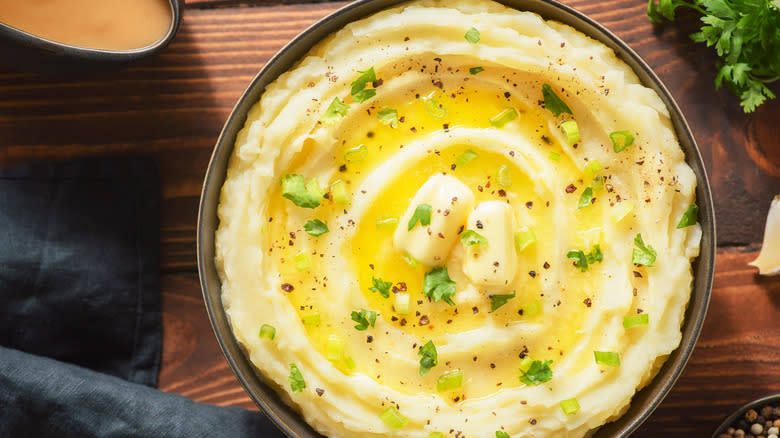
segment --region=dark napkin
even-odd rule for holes
[[[161,349],[161,322],[159,276],[159,176],[154,160],[125,157],[89,159],[0,170],[0,437],[199,437],[282,436],[265,416],[236,407],[217,407],[197,403],[177,395],[156,391]]]

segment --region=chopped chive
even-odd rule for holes
[[[529,368],[530,368],[534,361],[530,356],[525,356],[527,357],[524,357],[520,364],[520,370],[524,372],[527,372]]]
[[[327,224],[319,219],[308,220],[304,225],[304,229],[307,234],[317,237],[322,235],[328,233],[329,229],[328,230]]]
[[[434,431],[429,434],[428,438],[443,438],[443,434],[442,432]]]
[[[696,224],[698,215],[698,206],[694,204],[690,204],[689,206],[683,214],[676,228],[679,229],[694,225]]]
[[[303,317],[303,321],[304,325],[319,325],[321,322],[321,315],[318,313],[314,313]]]
[[[432,206],[424,203],[417,206],[410,219],[407,225],[407,230],[410,231],[416,224],[419,220],[420,226],[425,226],[430,225],[431,221],[432,210]]]
[[[466,246],[470,246],[477,245],[481,247],[484,247],[488,245],[488,241],[485,237],[473,230],[467,230],[461,233],[460,238],[461,243]]]
[[[532,300],[524,305],[522,308],[524,316],[531,317],[535,316],[542,311],[542,307],[538,300]]]
[[[330,361],[337,362],[341,360],[343,356],[345,343],[344,339],[334,334],[331,334],[328,339],[327,346],[327,359]]]
[[[402,258],[408,265],[414,269],[415,269],[419,266],[419,262],[413,257],[407,254],[402,254]]]
[[[484,68],[480,66],[476,66],[478,67],[473,67],[469,69],[470,74],[475,75],[485,70],[484,69]]]
[[[385,215],[381,215],[376,218],[375,223],[377,228],[395,228],[399,222],[399,218],[396,216]]]
[[[385,107],[377,113],[377,117],[380,122],[395,129],[398,125],[399,120],[397,110]]]
[[[573,415],[579,411],[580,407],[576,398],[569,398],[571,399],[564,400],[559,403],[563,411],[567,415]]]
[[[333,196],[333,200],[338,204],[344,204],[348,203],[352,199],[347,189],[347,185],[345,181],[339,179],[334,182],[331,186],[331,193]]]
[[[363,161],[366,158],[368,150],[365,145],[362,144],[358,146],[350,149],[345,152],[344,157],[345,161],[351,163],[355,163]]]
[[[466,40],[473,44],[475,44],[480,41],[480,34],[479,30],[473,27],[472,27],[465,33],[464,37]]]
[[[425,105],[426,112],[432,117],[436,119],[442,119],[448,115],[448,111],[439,104],[435,98],[431,97],[426,100]]]
[[[572,145],[580,141],[580,135],[578,125],[575,120],[569,120],[561,123],[560,128],[566,137],[568,145]]]
[[[410,313],[410,297],[409,293],[399,292],[395,294],[395,298],[394,309],[396,313],[401,315],[405,315]]]
[[[557,152],[550,151],[548,157],[550,160],[558,162],[560,158],[560,154],[556,153]]]
[[[288,377],[288,381],[290,385],[291,389],[293,393],[299,393],[306,388],[306,384],[302,375],[300,371],[294,363],[290,363],[290,373]]]
[[[592,179],[592,184],[593,192],[597,194],[602,192],[604,189],[604,185],[603,178],[601,175],[597,175]]]
[[[510,438],[510,435],[506,432],[498,430],[494,432],[496,433],[495,434],[496,438]]]
[[[480,156],[470,148],[462,153],[456,158],[455,163],[458,167],[464,166],[468,164]]]
[[[442,392],[458,388],[462,386],[463,376],[463,371],[459,369],[455,369],[446,371],[438,377],[437,382],[437,391]]]
[[[590,206],[593,198],[593,189],[589,186],[584,190],[579,199],[577,208],[580,209]]]
[[[619,353],[615,352],[610,352],[594,351],[594,356],[596,364],[600,364],[615,367],[620,365],[620,360]]]
[[[625,329],[629,329],[638,326],[645,325],[649,325],[649,315],[646,313],[642,313],[643,314],[625,316],[623,319],[623,325]]]
[[[516,232],[514,236],[515,246],[518,252],[521,253],[527,249],[531,245],[536,242],[537,239],[535,233],[532,229],[527,226],[523,226],[520,230]]]
[[[275,338],[276,331],[275,327],[272,326],[267,324],[262,324],[262,325],[259,332],[259,337],[262,338],[267,338],[271,340]]]
[[[509,166],[505,165],[501,165],[497,172],[497,180],[500,186],[504,188],[508,188],[512,186],[512,182],[510,170]]]
[[[586,180],[590,180],[594,178],[602,168],[601,164],[596,160],[590,160],[585,167],[583,171]]]
[[[622,151],[633,144],[634,139],[632,135],[629,131],[616,131],[609,134],[609,136],[613,144],[613,148],[614,152],[618,153]]]
[[[490,124],[495,127],[500,128],[504,126],[509,122],[513,120],[517,119],[518,115],[517,111],[511,107],[507,107],[498,114],[494,116],[489,119]]]
[[[351,370],[355,369],[356,367],[356,365],[353,358],[348,356],[344,358],[344,362],[347,368]]]
[[[409,421],[409,419],[402,415],[394,406],[391,406],[381,413],[379,417],[383,421],[389,426],[396,429],[399,429],[405,426]]]
[[[310,259],[307,253],[302,252],[294,256],[294,260],[295,266],[298,271],[305,271],[310,269],[311,265]]]

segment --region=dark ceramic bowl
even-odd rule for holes
[[[217,339],[233,371],[252,399],[288,436],[314,438],[320,436],[292,409],[286,405],[255,369],[234,337],[221,301],[221,287],[215,264],[214,232],[218,226],[217,207],[221,188],[225,179],[227,166],[237,133],[243,127],[249,108],[259,100],[266,86],[287,70],[316,44],[348,23],[402,2],[398,0],[359,0],[334,12],[313,25],[291,41],[266,63],[238,101],[218,138],[206,175],[200,203],[198,230],[198,261],[201,284],[205,302]],[[500,0],[508,6],[537,13],[543,17],[565,23],[608,46],[634,70],[644,85],[656,91],[669,110],[676,133],[686,156],[686,160],[697,177],[696,197],[699,208],[699,220],[703,232],[700,255],[693,264],[695,278],[693,290],[682,329],[682,344],[672,353],[655,378],[643,389],[635,395],[627,412],[616,421],[603,426],[593,437],[626,437],[639,427],[658,406],[677,380],[693,350],[704,320],[709,302],[713,278],[716,244],[714,211],[709,183],[701,157],[690,128],[670,93],[651,69],[628,45],[602,26],[578,11],[550,0]]]
[[[145,47],[129,50],[111,50],[84,48],[48,40],[15,28],[0,22],[0,61],[7,66],[22,71],[30,71],[46,74],[56,74],[60,72],[113,69],[120,68],[134,61],[148,57],[164,49],[174,37],[179,27],[184,5],[184,0],[168,0],[171,8],[171,21],[167,32],[157,42]]]
[[[722,422],[720,426],[715,431],[712,436],[712,438],[718,438],[719,435],[723,434],[749,410],[753,409],[758,412],[764,405],[780,405],[780,394],[775,394],[754,400],[745,404],[736,410]]]

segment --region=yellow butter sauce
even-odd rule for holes
[[[0,0],[0,22],[34,35],[57,42],[84,48],[111,50],[131,50],[150,46],[164,37],[170,28],[172,20],[172,10],[169,1],[165,0]]]

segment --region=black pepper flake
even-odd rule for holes
[[[509,151],[509,155],[513,157],[515,156],[515,152],[513,151]]]
[[[417,131],[416,127],[411,127],[410,130],[415,133],[417,132]]]
[[[586,306],[586,307],[590,308],[592,306],[592,302],[591,298],[586,298],[583,302]]]
[[[369,264],[370,269],[374,270],[374,265],[373,264]]]
[[[456,164],[452,164],[450,168],[452,169],[450,170],[455,170],[456,168]]]
[[[529,275],[533,278],[537,277],[536,276],[536,272],[532,270],[530,272],[529,270]]]
[[[575,192],[577,189],[577,188],[574,184],[570,184],[566,187],[565,191],[570,194],[571,193]]]
[[[473,314],[478,314],[479,312],[479,308],[477,306],[473,306],[472,309]]]
[[[372,82],[372,86],[375,88],[377,88],[382,85],[383,85],[383,80],[382,78],[378,78],[378,79]]]
[[[447,132],[448,132],[449,128],[449,124],[447,123],[446,123],[442,125],[444,131]]]
[[[294,288],[291,284],[287,283],[284,283],[280,286],[282,290],[289,293],[290,292],[294,290]]]
[[[339,171],[342,172],[346,172],[347,168],[348,167],[344,164],[343,164],[339,167]]]
[[[533,205],[533,202],[531,201],[527,201],[525,205],[528,209],[532,209]]]
[[[490,367],[491,369],[495,369],[496,367],[497,366],[493,363],[490,363]]]
[[[635,270],[633,272],[634,277],[638,278],[642,278],[642,277],[641,273]]]
[[[367,335],[366,342],[368,343],[372,343],[373,341],[373,336],[371,335]]]
[[[478,185],[477,188],[479,192],[483,192],[484,188],[480,185]]]
[[[536,425],[537,422],[536,419],[532,419],[534,418],[530,419],[529,423],[532,425]]]
[[[510,92],[506,91],[508,92],[504,92],[504,96],[505,98],[509,98],[511,96]]]
[[[401,326],[405,326],[407,323],[406,319],[404,318],[402,318],[399,323],[400,323]]]
[[[633,292],[632,290],[633,296],[637,296],[638,292],[637,288],[633,288]]]
[[[479,220],[477,220],[476,223],[476,227],[479,229],[483,229],[483,225],[481,221]]]
[[[404,41],[409,41],[410,39],[410,37],[406,36],[404,39]]]
[[[374,133],[373,131],[368,131],[366,135],[368,139],[369,138],[373,138],[375,134]]]
[[[441,89],[443,89],[443,84],[441,80],[439,79],[435,79],[437,80],[432,81],[432,84],[437,87]]]
[[[321,388],[316,388],[315,391],[316,392],[318,396],[322,396],[324,394],[325,390]]]
[[[422,315],[424,316],[421,316],[419,321],[419,325],[422,326],[426,325],[430,323],[429,317],[426,315]]]
[[[395,316],[392,316],[391,319],[391,321],[395,322],[396,321],[399,319]]]
[[[549,269],[550,267],[550,265],[546,260],[543,266],[544,269]]]
[[[506,193],[504,189],[499,189],[498,191],[498,195],[501,197],[505,197],[506,195]]]

